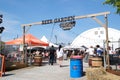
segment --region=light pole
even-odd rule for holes
[[[57,45],[57,35],[55,35],[56,43]]]
[[[118,47],[120,47],[120,38],[118,41]]]

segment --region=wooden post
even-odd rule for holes
[[[106,22],[105,26],[106,36],[106,46],[107,58],[107,66],[108,64],[107,68],[110,69],[110,65],[109,56],[109,48],[108,50],[109,44],[108,31],[108,21],[107,14],[105,14],[105,24]]]
[[[23,26],[23,49],[24,61],[26,65],[27,63],[27,55],[26,51],[25,38],[25,26]]]

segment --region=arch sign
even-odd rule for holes
[[[75,26],[75,22],[74,19],[75,21],[75,16],[67,16],[69,17],[56,18],[52,20],[53,19],[44,20],[43,19],[41,24],[43,25],[46,24],[59,23],[61,22],[60,26],[59,24],[60,28],[62,28],[64,30],[69,30],[73,27]]]
[[[43,19],[41,24],[43,25],[44,24],[49,24],[62,22],[71,21],[75,20],[75,16],[67,16],[69,17],[56,18],[52,20],[53,19],[44,20]]]

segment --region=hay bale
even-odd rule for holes
[[[101,75],[106,74],[103,68],[89,68],[85,71],[87,71],[86,74],[86,75],[88,79],[89,80],[98,80],[99,76],[97,75]]]
[[[98,68],[88,68],[86,71],[86,75],[88,80],[120,80],[120,76],[119,76],[106,72],[104,68],[102,67]]]
[[[99,80],[120,80],[120,76],[119,76],[106,72],[106,75],[101,75],[99,76]]]

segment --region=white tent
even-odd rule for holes
[[[49,43],[49,47],[53,45],[54,47],[58,47],[59,46],[55,44],[48,41],[48,40],[44,35],[41,39],[41,41],[43,41],[47,43]]]
[[[75,38],[71,45],[75,47],[81,46],[84,45],[87,47],[91,46],[92,44],[92,46],[101,45],[99,46],[103,47],[104,43],[102,42],[106,40],[105,29],[103,27],[100,27],[96,28],[90,29],[84,32]],[[109,46],[113,47],[113,49],[120,47],[120,43],[116,42],[116,44],[115,41],[119,41],[120,40],[120,36],[119,33],[120,35],[120,30],[117,30],[112,28],[108,28],[108,31],[109,41],[114,42],[114,43],[109,43]]]

